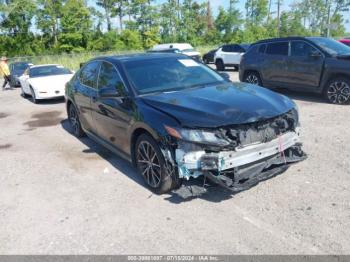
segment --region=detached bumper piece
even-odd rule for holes
[[[208,170],[203,173],[206,178],[215,183],[233,192],[238,192],[246,190],[254,186],[260,182],[280,174],[287,170],[291,164],[307,159],[307,155],[301,150],[301,144],[298,143],[291,147],[290,147],[281,153],[268,157],[264,159],[228,170],[217,172]],[[209,165],[213,165],[213,159],[207,159]]]

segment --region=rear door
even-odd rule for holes
[[[268,43],[266,47],[264,58],[264,62],[261,70],[264,80],[264,82],[275,85],[279,85],[283,86],[283,83],[285,83],[287,78],[287,62],[289,50],[289,42],[287,41]]]
[[[81,70],[78,77],[77,81],[74,86],[74,97],[76,105],[80,114],[80,120],[85,129],[93,133],[97,133],[96,127],[94,121],[92,117],[92,111],[91,102],[92,98],[97,96],[97,79],[100,66],[100,61],[92,61],[92,62],[85,64]]]
[[[319,85],[325,58],[321,52],[317,49],[306,42],[301,40],[291,41],[290,55],[287,62],[288,72],[286,81],[293,87],[306,88],[310,87],[313,88],[317,88]]]
[[[98,86],[99,94],[96,98],[92,100],[93,114],[97,127],[98,136],[110,143],[125,153],[128,153],[129,143],[127,131],[132,117],[132,112],[127,90],[117,68],[109,62],[103,61],[101,65],[98,81]],[[106,95],[107,93],[112,95]]]

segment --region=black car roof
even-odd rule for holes
[[[266,39],[255,42],[254,44],[268,43],[271,42],[288,41],[293,40],[308,40],[308,38],[306,37],[291,36],[289,37],[273,38]]]
[[[161,58],[168,57],[188,58],[190,58],[187,56],[182,54],[174,53],[139,53],[135,54],[115,55],[97,57],[92,60],[96,60],[103,59],[112,63],[117,62],[136,61],[140,61],[144,60]]]

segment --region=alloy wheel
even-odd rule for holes
[[[159,159],[155,150],[151,144],[149,142],[145,141],[141,141],[138,146],[137,151],[137,163],[138,167],[141,172],[142,175],[150,187],[155,188],[156,188],[160,185],[161,181],[161,167]]]
[[[252,84],[258,85],[259,84],[259,80],[257,76],[254,74],[249,74],[246,78],[246,82]]]
[[[335,81],[330,84],[328,89],[327,92],[327,97],[329,100],[331,102],[335,104],[343,104],[349,101],[350,95],[350,88],[348,84],[346,82],[342,81]]]
[[[79,130],[80,126],[78,117],[77,113],[74,107],[72,106],[70,106],[69,115],[69,119],[72,129],[73,127],[74,134],[78,134],[79,132]]]

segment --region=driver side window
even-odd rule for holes
[[[291,56],[294,57],[309,57],[312,52],[316,52],[317,50],[313,47],[307,43],[303,41],[292,41],[291,44]]]
[[[98,61],[93,61],[88,64],[84,66],[79,76],[79,78],[80,82],[84,85],[92,88],[96,88],[96,80],[99,68],[100,62]]]
[[[98,82],[98,88],[99,90],[103,89],[107,89],[115,91],[119,94],[121,95],[125,95],[124,85],[120,76],[115,67],[111,64],[107,62],[102,62],[99,75]]]

